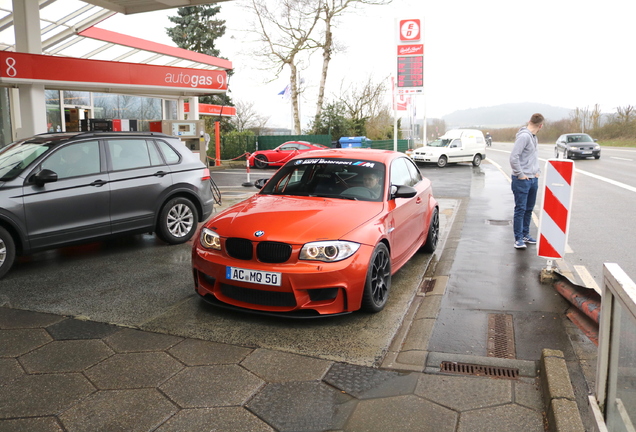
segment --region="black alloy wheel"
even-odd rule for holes
[[[432,215],[428,232],[425,244],[421,248],[423,252],[432,253],[436,250],[439,239],[439,212],[437,208],[435,208]]]
[[[259,169],[263,169],[267,168],[268,164],[267,161],[268,163],[267,157],[264,155],[260,155],[260,154],[255,156],[254,163],[255,167]]]
[[[390,257],[388,249],[384,243],[379,243],[374,250],[367,272],[362,303],[362,310],[373,313],[380,312],[386,305],[391,285],[391,266]]]

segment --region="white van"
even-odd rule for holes
[[[442,136],[423,147],[418,148],[413,151],[412,156],[415,162],[426,163],[436,163],[438,167],[445,167],[448,163],[465,162],[472,162],[473,166],[479,166],[481,162],[486,156],[486,144],[484,136],[480,130],[468,129],[455,129],[447,132]]]

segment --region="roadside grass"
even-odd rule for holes
[[[602,146],[613,147],[636,147],[636,139],[615,139],[613,140],[600,140],[599,139],[598,144]]]

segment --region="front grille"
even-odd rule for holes
[[[292,249],[291,245],[285,243],[265,241],[258,243],[256,250],[258,260],[264,263],[284,263],[291,257]],[[249,260],[253,259],[254,248],[251,240],[240,238],[228,238],[225,243],[227,254],[233,258],[244,260]]]
[[[291,257],[292,248],[290,245],[283,243],[265,241],[258,244],[257,249],[257,254],[258,260],[264,263],[282,263],[287,261]]]
[[[251,260],[253,256],[253,249],[252,242],[246,239],[238,238],[228,238],[225,243],[226,250],[229,256],[233,258],[244,260]]]
[[[281,292],[260,290],[240,287],[226,284],[221,284],[221,293],[225,296],[238,301],[263,306],[286,307],[292,307],[297,305],[293,293],[287,292]]]

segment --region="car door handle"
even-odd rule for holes
[[[417,197],[416,200],[416,204],[421,204],[422,202],[422,201],[421,197]]]
[[[167,172],[163,171],[159,171],[155,173],[154,176],[161,177],[166,176],[164,175],[168,174]]]
[[[107,183],[106,181],[99,179],[101,180],[96,180],[91,183],[90,182],[90,186],[100,187],[106,184]]]

